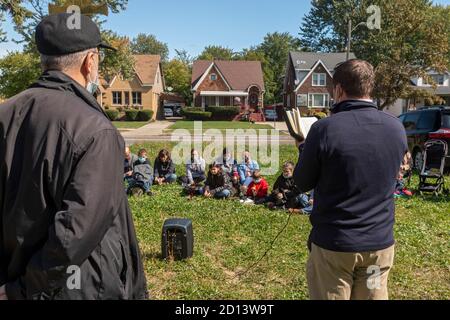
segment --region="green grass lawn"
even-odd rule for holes
[[[272,212],[262,207],[244,207],[238,202],[230,200],[220,201],[197,198],[191,201],[182,196],[180,186],[173,185],[154,188],[155,197],[130,199],[130,203],[134,217],[152,299],[307,299],[308,295],[305,274],[305,266],[308,255],[306,244],[311,227],[307,216],[295,216],[270,253],[258,266],[242,278],[235,277],[260,257],[287,221],[288,215],[283,212]],[[449,241],[450,219],[450,199],[446,197],[438,198],[416,196],[409,200],[397,200],[397,222],[395,228],[397,247],[396,261],[389,284],[391,299],[450,299],[450,256]],[[195,250],[193,259],[180,262],[167,262],[160,259],[161,228],[165,219],[174,217],[189,218],[193,220],[195,239]],[[281,146],[281,162],[298,159],[294,146]],[[153,158],[161,148],[170,148],[172,144],[152,143],[133,147],[134,152],[140,147],[146,147]],[[273,184],[275,176],[266,177]],[[183,173],[182,167],[177,167],[178,173]]]
[[[210,129],[217,129],[223,132],[227,129],[256,129],[254,130],[265,129],[271,130],[274,128],[269,125],[253,124],[248,122],[226,121],[203,121],[202,123],[203,131],[206,131]],[[190,131],[194,131],[194,121],[178,121],[170,126],[165,132],[171,132],[178,129],[185,129]]]
[[[121,129],[137,129],[145,125],[149,124],[149,122],[141,121],[114,121],[113,123],[116,128]]]

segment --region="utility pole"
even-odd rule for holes
[[[346,59],[347,61],[350,60],[351,45],[352,29],[352,21],[350,15],[348,17],[348,22],[347,39],[348,39],[347,42]]]

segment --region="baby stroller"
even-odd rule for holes
[[[421,194],[426,193],[432,193],[438,196],[445,190],[445,180],[444,175],[445,163],[448,152],[448,146],[446,142],[441,140],[430,140],[425,144],[425,148],[423,166],[420,175],[420,181],[419,190]]]

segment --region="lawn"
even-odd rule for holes
[[[114,121],[113,123],[116,128],[121,129],[137,129],[145,125],[149,124],[149,122],[141,121]]]
[[[228,121],[203,121],[202,124],[203,132],[212,129],[217,129],[223,132],[227,129],[246,129],[244,130],[253,129],[257,130],[262,129],[266,129],[271,130],[274,128],[270,125],[264,124],[253,124],[248,122]],[[178,129],[185,129],[190,131],[194,131],[194,121],[178,121],[170,126],[167,130],[167,132],[171,132]]]
[[[130,199],[130,203],[134,217],[152,299],[308,299],[305,275],[305,266],[308,254],[306,243],[311,228],[307,216],[293,216],[289,225],[280,237],[268,255],[258,266],[242,277],[236,277],[261,256],[287,221],[288,215],[283,212],[272,212],[262,207],[243,207],[239,202],[228,200],[224,201],[208,200],[198,198],[191,201],[182,196],[180,186],[175,185],[154,188],[155,197]],[[417,196],[409,200],[397,200],[397,221],[395,229],[397,244],[397,252],[395,266],[390,278],[391,299],[450,299],[450,256],[449,241],[450,219],[450,199],[446,197],[438,198]],[[193,220],[195,237],[195,253],[191,260],[180,262],[167,262],[160,259],[161,228],[165,219],[174,217],[189,218]],[[296,160],[297,156],[294,146],[281,146],[281,161]],[[146,147],[152,157],[163,147],[170,148],[171,144],[151,143],[133,147],[134,152],[140,147]],[[268,178],[271,185],[276,177],[272,176]],[[178,173],[182,173],[182,167],[177,167]]]

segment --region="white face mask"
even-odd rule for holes
[[[97,91],[99,87],[99,76],[97,72],[97,75],[94,81],[88,81],[86,88],[87,91],[94,95]]]

